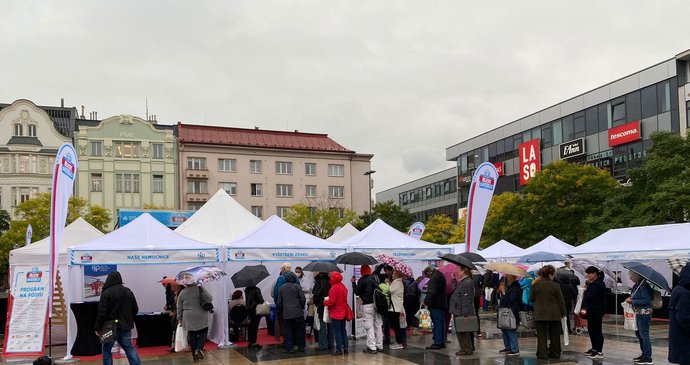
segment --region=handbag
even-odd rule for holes
[[[431,320],[431,318],[429,310],[425,308],[420,308],[416,314],[419,324],[419,328],[425,330],[429,330],[433,329],[433,323]]]
[[[478,316],[470,315],[472,316],[454,316],[454,323],[456,332],[478,332],[479,328]]]
[[[352,321],[354,318],[354,314],[352,310],[348,304],[347,307],[345,319],[348,321]]]
[[[520,311],[519,314],[520,322],[522,326],[526,329],[534,329],[535,327],[534,316],[534,312],[532,311]]]
[[[188,347],[187,336],[187,331],[185,331],[182,325],[183,324],[178,324],[178,325],[175,332],[175,344],[174,348],[175,352],[181,352],[185,351]]]
[[[204,293],[207,291],[200,286],[198,286],[200,302],[202,308],[206,311],[213,313],[214,307],[213,308],[213,303],[210,301],[206,301]]]
[[[405,311],[401,311],[399,315],[399,327],[402,329],[407,328],[407,322],[406,315]]]
[[[504,330],[513,330],[517,329],[517,324],[516,319],[511,308],[504,307],[499,309],[497,313],[498,318],[497,321],[497,328]]]
[[[259,316],[266,316],[270,315],[270,304],[267,302],[263,302],[265,303],[257,304],[255,311],[256,315]]]
[[[323,321],[325,323],[331,323],[331,321],[332,321],[330,317],[329,308],[328,306],[324,306]]]
[[[621,305],[624,311],[624,329],[628,330],[637,331],[636,317],[636,313],[635,313],[631,304],[624,301]]]
[[[114,343],[117,337],[117,333],[118,331],[117,326],[118,320],[106,320],[103,324],[100,330],[99,334],[99,339],[102,344],[107,344]]]

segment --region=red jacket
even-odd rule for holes
[[[341,320],[345,319],[349,307],[347,299],[348,290],[342,283],[343,275],[338,272],[331,273],[330,281],[331,287],[329,292],[328,299],[324,301],[324,305],[329,307],[329,313],[331,318],[337,320]]]

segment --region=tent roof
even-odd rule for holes
[[[575,246],[570,245],[551,235],[550,235],[539,242],[527,248],[521,252],[521,255],[525,255],[541,251],[551,252],[559,254],[564,254],[573,249]]]
[[[504,240],[501,240],[485,249],[478,252],[482,256],[487,259],[515,258],[522,256],[523,249],[516,246],[509,242]]]
[[[67,251],[69,246],[79,245],[90,241],[96,238],[103,236],[104,234],[95,228],[82,218],[80,217],[65,227],[63,235],[63,241],[59,249],[60,263],[67,263],[66,257]],[[27,265],[44,263],[48,264],[49,260],[50,240],[50,236],[26,246],[11,250],[9,259],[10,265]]]
[[[690,257],[690,244],[687,239],[690,235],[690,223],[670,224],[612,229],[589,241],[567,252],[567,254],[577,257],[587,257],[599,260],[626,260],[663,259],[677,256]]]
[[[343,249],[342,245],[327,241],[307,233],[289,224],[279,217],[274,215],[265,220],[265,222],[243,237],[230,243],[230,246],[236,248],[336,248]]]
[[[171,230],[155,219],[149,213],[144,213],[123,227],[101,237],[79,246],[78,250],[103,251],[142,250],[170,250],[193,249],[214,249],[218,246],[197,241],[183,236]]]
[[[189,238],[207,243],[220,244],[228,243],[237,239],[252,231],[263,223],[261,219],[258,218],[248,211],[222,189],[219,189],[198,211],[176,229],[175,232]]]
[[[401,232],[390,226],[380,219],[377,220],[360,232],[344,241],[342,243],[355,248],[386,248],[409,249],[438,249],[441,245],[415,239]]]
[[[349,222],[347,224],[331,236],[332,237],[327,238],[327,241],[339,243],[344,241],[360,232],[353,226]]]

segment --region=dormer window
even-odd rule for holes
[[[36,133],[37,127],[36,125],[30,124],[28,127],[28,135],[31,137],[36,137]]]
[[[18,124],[14,124],[14,136],[23,136],[23,128],[22,124],[16,123]]]

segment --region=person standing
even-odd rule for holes
[[[347,295],[348,291],[342,282],[342,274],[334,271],[330,276],[330,281],[331,287],[329,291],[328,297],[325,298],[324,303],[329,309],[329,314],[332,320],[332,327],[335,337],[336,350],[332,355],[337,355],[348,354],[349,350],[349,344],[346,331],[346,325],[349,308]]]
[[[202,301],[208,303],[213,299],[210,293],[200,286],[196,284],[192,284],[183,289],[178,297],[177,308],[177,318],[179,322],[188,333],[188,341],[192,351],[193,360],[196,361],[204,359],[204,355],[203,351],[207,336],[209,324],[209,312],[202,307]]]
[[[584,353],[589,357],[595,359],[600,359],[604,357],[603,352],[604,339],[602,325],[606,304],[606,289],[603,276],[603,272],[594,266],[588,266],[585,271],[587,278],[587,282],[586,289],[583,295],[583,299],[582,308],[586,309],[587,326],[592,348]]]
[[[324,313],[325,307],[324,302],[324,298],[327,297],[331,287],[329,274],[321,271],[315,278],[314,283],[314,287],[312,291],[313,295],[313,301],[317,309],[316,311],[320,326],[318,333],[318,351],[324,351],[333,350],[335,341],[331,323],[324,322]]]
[[[444,274],[432,267],[426,267],[423,274],[428,277],[429,281],[427,285],[427,291],[424,303],[429,309],[433,325],[433,345],[425,347],[428,350],[433,350],[445,348],[445,333],[447,333],[447,328],[444,328],[445,324],[445,313],[448,306],[446,298],[446,280]]]
[[[292,270],[291,263],[285,261],[281,266],[279,277],[277,279],[272,292],[272,296],[274,300],[277,303],[278,296],[280,287],[285,283],[285,279],[284,275]],[[277,308],[276,317],[274,328],[274,339],[279,342],[281,335],[285,334],[284,333],[284,326],[283,315],[282,311]]]
[[[95,329],[96,335],[100,337],[103,325],[106,321],[113,320],[117,329],[116,341],[125,352],[129,365],[141,365],[141,362],[136,351],[131,342],[131,331],[134,327],[134,319],[139,310],[136,299],[131,290],[123,285],[121,274],[117,271],[113,271],[107,277],[100,298],[97,315],[95,323]],[[102,361],[103,365],[112,365],[112,349],[114,342],[110,343],[102,344]]]
[[[396,344],[390,344],[389,349],[394,350],[402,349],[407,346],[406,335],[406,328],[403,328],[400,319],[401,313],[404,313],[404,308],[403,304],[404,300],[404,294],[403,273],[397,270],[394,270],[393,275],[393,280],[390,286],[390,298],[392,306],[390,311],[388,312],[389,322],[395,333]]]
[[[420,299],[421,291],[419,288],[417,283],[414,278],[408,276],[408,277],[403,278],[404,289],[404,299],[403,306],[406,314],[407,328],[411,330],[411,334],[415,336],[415,328],[416,314],[419,309],[420,305]]]
[[[633,359],[636,364],[653,364],[652,355],[652,349],[649,331],[652,312],[652,303],[653,293],[651,287],[643,277],[630,270],[629,275],[631,280],[635,283],[631,289],[631,296],[626,299],[626,302],[631,304],[635,313],[637,329],[635,333],[640,344],[641,355]]]
[[[460,266],[458,270],[460,279],[451,297],[449,307],[449,311],[455,318],[466,317],[475,317],[474,298],[474,285],[472,278],[471,270],[466,267]],[[456,352],[456,356],[473,355],[473,349],[471,333],[474,331],[467,331],[463,328],[456,328],[455,329],[460,348],[460,351]]]
[[[538,359],[559,359],[561,352],[560,334],[561,332],[561,318],[566,317],[565,304],[559,285],[553,281],[555,277],[555,268],[551,265],[547,265],[538,271],[540,280],[536,281],[532,287],[529,301],[534,303],[534,316],[537,335],[537,352],[536,354]],[[547,338],[550,343],[547,345]]]
[[[294,353],[294,346],[297,346],[299,352],[304,352],[306,347],[305,338],[305,332],[304,311],[306,300],[304,292],[298,282],[296,275],[292,272],[288,272],[283,275],[286,282],[281,286],[276,305],[283,314],[285,334],[285,348],[283,352],[290,353]]]
[[[579,280],[571,271],[564,267],[556,270],[556,278],[561,288],[566,307],[567,317],[567,329],[569,333],[572,333],[570,317],[573,311],[574,304],[578,295],[577,285],[579,285]],[[573,284],[576,279],[578,284]]]
[[[259,350],[263,347],[257,343],[257,337],[258,329],[261,317],[256,314],[257,305],[265,302],[260,289],[255,286],[245,287],[246,307],[249,315],[248,338],[248,349]]]
[[[510,308],[516,320],[516,329],[501,329],[504,343],[504,349],[499,351],[499,353],[503,353],[509,356],[519,355],[519,346],[517,332],[517,326],[519,326],[519,312],[522,306],[522,289],[515,275],[507,274],[505,284],[500,286],[498,290],[500,298],[499,305],[502,308]]]
[[[483,308],[486,312],[489,310],[492,298],[493,286],[493,271],[487,269],[483,276],[482,283],[482,291],[481,295],[483,295],[484,299],[483,304]]]
[[[690,333],[690,264],[686,264],[681,270],[679,282],[672,292],[669,304],[669,349],[668,362],[683,365],[690,365]]]
[[[382,320],[381,315],[376,311],[374,303],[374,292],[378,285],[377,277],[373,275],[370,266],[366,265],[362,265],[360,269],[361,277],[355,284],[355,279],[353,276],[352,281],[354,288],[354,293],[361,299],[364,319],[364,327],[366,334],[366,342],[367,348],[362,351],[366,353],[375,354],[383,350],[383,341]]]

